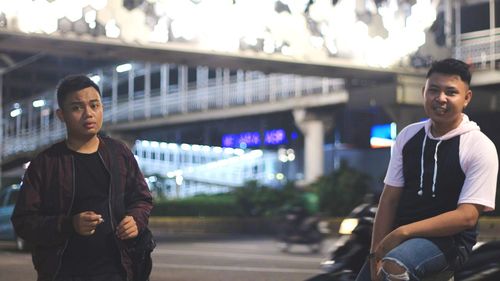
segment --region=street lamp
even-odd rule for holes
[[[40,144],[44,144],[42,142],[47,139],[43,136],[47,130],[48,122],[48,117],[50,114],[50,110],[47,106],[48,104],[47,100],[43,99],[39,99],[32,102],[32,104],[33,108],[38,108],[40,109],[40,113],[39,120],[40,118],[39,125],[39,140]]]
[[[36,100],[32,102],[32,106],[35,108],[37,108],[42,107],[46,105],[46,101],[43,99],[38,99],[40,100]]]
[[[16,138],[16,145],[18,145],[21,132],[21,115],[23,111],[19,103],[15,103],[13,106],[13,108],[10,112],[10,116],[13,118],[15,118],[15,128],[16,134],[15,132]]]
[[[20,108],[15,108],[10,111],[10,116],[13,118],[15,118],[21,115],[22,111],[22,109]]]

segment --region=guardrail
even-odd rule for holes
[[[107,127],[112,129],[112,125],[137,120],[146,120],[156,117],[165,117],[175,115],[214,111],[229,108],[254,104],[275,103],[297,97],[308,96],[344,94],[344,83],[342,79],[337,79],[318,77],[303,77],[295,75],[280,74],[262,75],[244,81],[208,81],[208,85],[197,87],[195,82],[183,87],[171,87],[167,92],[157,89],[150,91],[146,95],[144,91],[135,92],[133,98],[122,96],[117,100],[113,101],[111,97],[103,97],[103,104],[105,109],[104,122],[110,125]],[[15,124],[5,124],[5,128],[11,128],[3,133],[3,149],[0,156],[4,159],[18,153],[33,151],[64,138],[66,133],[62,123],[54,115],[45,117],[43,127],[30,127],[21,124],[35,124],[39,123],[27,120],[20,120]]]
[[[460,37],[460,44],[454,48],[454,53],[456,57],[470,64],[474,64],[476,68],[483,69],[498,69],[499,66],[495,62],[500,59],[500,28],[484,30],[461,34]]]

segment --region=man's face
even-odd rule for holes
[[[461,115],[464,109],[471,100],[472,94],[467,84],[457,75],[444,74],[440,73],[433,73],[427,80],[423,90],[424,102],[424,108],[427,115],[433,122],[440,124],[453,124],[458,126],[462,119]]]
[[[83,138],[83,139],[97,135],[102,126],[103,118],[103,109],[99,93],[92,87],[88,87],[74,93],[68,94],[63,102],[62,108],[57,110],[57,114],[60,120],[64,122],[66,125],[69,137]]]

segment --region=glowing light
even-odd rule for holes
[[[10,111],[10,115],[13,119],[14,118],[22,114],[22,110],[21,108],[17,108]]]
[[[235,154],[239,156],[243,155],[245,153],[243,149],[237,148],[238,149],[234,149],[234,154]]]
[[[104,9],[107,5],[108,0],[89,0],[89,3],[91,7],[97,10],[99,10]]]
[[[46,105],[46,101],[43,99],[39,99],[41,100],[36,100],[32,102],[32,106],[36,108],[42,107]]]
[[[132,65],[128,63],[126,64],[119,65],[116,67],[116,71],[119,73],[125,72],[130,70],[132,69]]]
[[[101,82],[101,77],[98,75],[94,75],[89,78],[94,82],[94,83],[99,84],[100,80]]]
[[[118,38],[120,35],[120,30],[118,26],[116,25],[116,21],[114,20],[110,20],[107,24],[106,22],[105,28],[106,36],[112,38]]]
[[[291,47],[290,49],[290,47],[285,45],[285,47],[284,45],[281,49],[282,54],[287,56],[291,56],[293,55],[293,51]]]
[[[321,37],[317,36],[314,36],[310,37],[310,40],[313,46],[318,49],[322,47],[324,43],[324,39]]]
[[[284,163],[288,161],[288,156],[284,154],[282,154],[278,155],[279,162],[280,161]]]
[[[177,185],[182,185],[184,179],[182,175],[179,175],[175,177],[175,181]]]
[[[29,165],[30,165],[30,161],[27,162],[23,164],[23,168],[24,170],[28,169]]]
[[[14,1],[0,0],[3,12],[8,20],[17,23],[9,26],[16,26],[24,33],[41,32],[51,34],[57,30],[59,20],[64,18],[67,23],[65,28],[60,25],[61,33],[71,32],[71,23],[76,22],[83,18],[91,29],[97,28],[97,21],[105,25],[105,35],[110,38],[120,38],[127,41],[167,43],[171,41],[186,41],[193,46],[201,49],[227,52],[236,52],[242,49],[272,54],[279,53],[296,58],[312,58],[319,61],[327,55],[352,59],[353,63],[361,63],[378,67],[389,67],[414,52],[425,43],[425,32],[436,19],[438,0],[426,0],[404,1],[392,0],[382,1],[376,6],[373,1],[364,1],[340,0],[334,5],[329,0],[279,0],[288,7],[290,12],[276,13],[275,8],[276,1],[262,0],[218,1],[181,1],[165,0],[159,1],[147,0],[154,7],[152,11],[158,19],[156,24],[144,24],[148,12],[141,8],[123,12],[122,1],[92,0],[18,0]],[[375,24],[366,18],[381,18],[381,24]],[[308,5],[309,13],[304,17],[304,9]]]
[[[388,124],[374,125],[371,129],[371,133],[370,144],[372,148],[379,148],[390,147],[394,144],[396,136],[397,130],[396,123],[392,123]]]
[[[169,38],[168,25],[167,19],[166,17],[162,17],[154,27],[154,28],[150,35],[150,40],[153,42],[165,43],[168,42]]]
[[[269,39],[265,39],[264,42],[263,50],[265,53],[272,54],[275,50],[274,41],[273,43],[272,38],[267,38]]]
[[[97,12],[94,10],[89,10],[91,11],[86,12],[84,16],[85,22],[87,22],[89,24],[95,23],[97,18]]]
[[[347,218],[342,221],[339,229],[339,233],[345,235],[350,235],[354,229],[355,229],[359,222],[359,220],[355,218]]]

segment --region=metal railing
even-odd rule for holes
[[[105,109],[104,120],[108,128],[112,130],[114,124],[177,115],[212,111],[255,104],[276,103],[285,100],[308,96],[345,94],[344,83],[342,79],[337,79],[318,77],[303,77],[295,75],[281,74],[274,74],[266,75],[262,73],[250,72],[249,75],[243,75],[244,79],[209,79],[205,85],[201,86],[196,83],[187,83],[183,85],[167,85],[166,89],[156,89],[134,92],[132,100],[127,94],[117,95],[115,103],[110,96],[103,97],[103,104]],[[66,133],[63,124],[52,114],[46,114],[44,122],[37,120],[27,120],[27,116],[21,116],[16,120],[4,119],[3,149],[0,156],[4,159],[18,153],[29,152],[48,145],[64,138]],[[31,115],[31,118],[43,118]]]
[[[454,48],[455,57],[475,66],[477,69],[499,69],[496,61],[500,60],[500,27],[495,29],[484,30],[461,34],[459,45]]]

